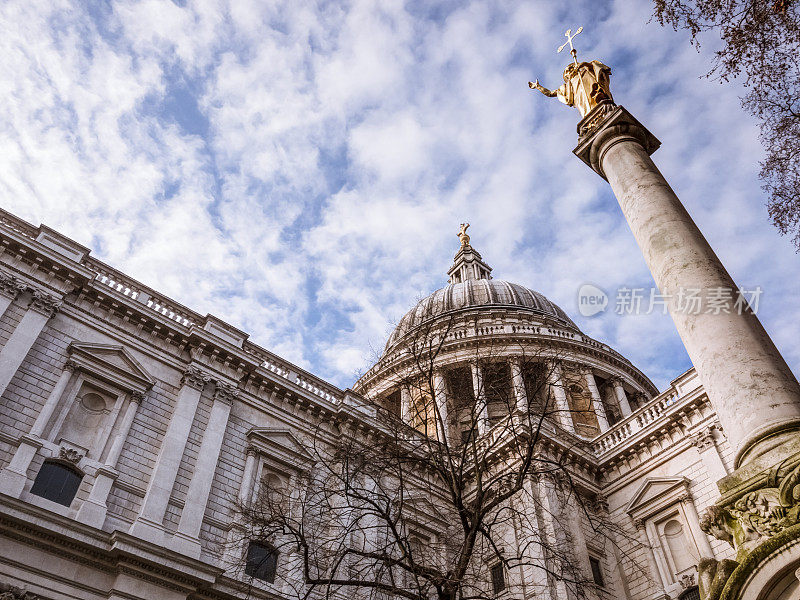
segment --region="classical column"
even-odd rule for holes
[[[439,369],[434,371],[433,377],[435,401],[436,409],[438,413],[436,416],[436,433],[440,442],[446,442],[448,435],[448,413],[446,384],[445,377]]]
[[[609,424],[603,402],[600,394],[592,371],[588,369],[584,372],[585,379],[591,395],[595,413],[597,418],[601,433],[607,431],[609,428]]]
[[[681,338],[730,441],[736,450],[735,467],[741,465],[774,448],[776,453],[771,460],[779,459],[794,446],[783,443],[796,440],[800,429],[800,385],[752,310],[738,310],[732,305],[729,311],[688,310],[680,305],[684,293],[699,289],[702,296],[720,289],[735,296],[738,288],[676,195],[650,158],[660,143],[621,106],[614,107],[594,125],[587,122],[586,130],[574,152],[609,182],[659,289],[669,300],[669,309]]]
[[[238,391],[234,385],[217,382],[208,423],[205,429],[186,497],[178,528],[174,538],[173,548],[198,559],[201,551],[199,535],[213,480],[215,474],[233,400],[238,396]]]
[[[401,397],[400,415],[403,422],[409,425],[412,423],[411,404],[411,394],[409,384],[402,384],[400,389]]]
[[[483,435],[489,428],[488,409],[483,387],[483,380],[482,371],[479,362],[476,360],[470,363],[472,375],[473,393],[476,404],[477,428],[477,435]]]
[[[574,433],[574,425],[568,401],[563,375],[562,367],[560,361],[551,361],[548,370],[548,386],[553,396],[555,403],[554,409],[557,422],[567,431]]]
[[[61,300],[53,296],[36,291],[33,296],[28,309],[5,344],[0,352],[0,395],[5,392],[6,388],[17,371],[47,322],[56,312],[61,304]]]
[[[518,357],[511,359],[510,364],[513,391],[516,405],[516,409],[524,414],[528,412],[528,401],[525,388],[520,359]]]
[[[698,433],[694,439],[694,444],[709,475],[713,481],[717,481],[728,475],[727,471],[722,460],[715,442],[713,431],[714,426],[706,428]]]
[[[163,521],[171,493],[179,468],[203,388],[210,378],[205,372],[191,365],[184,373],[173,413],[163,439],[157,460],[154,467],[140,513],[131,528],[130,533],[157,544],[164,544]]]
[[[144,396],[141,392],[135,391],[129,395],[129,401],[116,435],[102,467],[98,468],[95,477],[88,499],[83,502],[76,516],[78,521],[100,529],[105,521],[107,510],[107,500],[114,482],[117,477],[116,465],[135,418],[136,414]]]
[[[237,496],[239,504],[246,505],[252,500],[253,480],[257,463],[257,455],[254,447],[248,446],[246,453],[246,459],[244,469],[243,476]]]
[[[575,492],[572,493],[567,495],[565,505],[566,510],[569,514],[574,516],[565,520],[569,531],[572,543],[575,560],[573,566],[582,580],[587,581],[593,581],[589,552],[585,536],[583,530],[583,523],[581,517],[584,511],[575,498]],[[588,598],[596,598],[596,594],[591,586],[585,586],[585,591]]]
[[[63,395],[77,365],[73,361],[68,360],[61,375],[33,424],[29,433],[21,437],[17,448],[9,464],[0,473],[0,492],[19,499],[27,480],[28,469],[38,449],[42,446],[41,437],[57,406]]]
[[[623,419],[632,414],[632,410],[623,385],[622,379],[618,377],[613,377],[612,382],[613,392],[619,406]]]
[[[518,548],[524,548],[527,560],[523,561],[520,566],[523,597],[528,598],[543,598],[547,595],[548,585],[547,570],[548,566],[545,554],[546,544],[544,540],[545,533],[542,528],[536,513],[537,497],[532,478],[527,478],[523,484],[523,493],[515,496],[510,500],[513,508],[511,514],[514,524],[515,541]]]

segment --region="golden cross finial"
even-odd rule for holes
[[[557,53],[560,53],[569,43],[571,54],[576,65],[578,63],[576,56],[577,52],[572,43],[572,41],[576,36],[582,32],[582,26],[574,33],[576,34],[571,34],[571,28],[566,31],[564,35],[567,37],[567,41],[558,48]]]
[[[460,230],[457,235],[460,239],[462,248],[469,245],[470,237],[466,232],[470,225],[469,223],[460,223]]]

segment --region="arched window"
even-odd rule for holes
[[[83,474],[75,468],[62,462],[52,461],[45,461],[39,471],[31,489],[31,493],[42,497],[65,506],[69,506],[74,498],[82,479]]]
[[[248,547],[245,571],[245,575],[270,583],[274,583],[277,567],[278,551],[270,543],[251,541]]]

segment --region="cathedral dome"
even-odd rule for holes
[[[422,300],[404,315],[389,338],[386,345],[387,351],[392,347],[407,333],[434,318],[483,307],[490,308],[510,308],[540,315],[544,321],[553,321],[559,325],[577,331],[577,327],[562,309],[540,293],[518,284],[495,279],[469,279],[456,283],[452,283],[434,292]]]
[[[443,316],[452,316],[476,309],[507,309],[532,313],[543,321],[578,332],[578,328],[561,308],[539,293],[521,285],[491,278],[492,269],[483,260],[480,254],[470,244],[470,236],[465,233],[470,224],[463,224],[459,235],[461,245],[448,272],[448,285],[425,298],[403,316],[386,343],[385,351],[389,351],[407,334],[423,324]]]

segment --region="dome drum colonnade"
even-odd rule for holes
[[[548,393],[554,406],[554,417],[562,429],[585,438],[595,437],[657,393],[655,386],[627,360],[607,346],[585,336],[561,309],[542,295],[519,285],[490,278],[491,270],[461,231],[462,244],[449,271],[450,283],[421,301],[402,318],[387,342],[382,358],[354,387],[400,417],[407,423],[424,429],[425,416],[430,412],[423,405],[435,403],[441,419],[437,420],[436,436],[460,435],[463,439],[471,433],[462,429],[454,396],[471,398],[481,412],[475,422],[478,434],[485,433],[496,420],[511,410],[527,412],[529,402],[542,403]],[[438,350],[431,358],[430,390],[421,391],[426,376],[415,357],[431,340],[443,338],[434,343]],[[439,422],[448,424],[448,431],[442,431]]]

